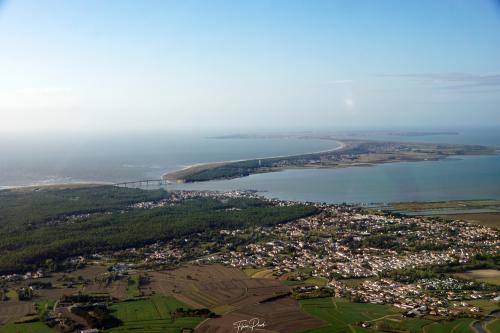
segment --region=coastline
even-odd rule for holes
[[[364,140],[344,140],[334,139],[340,146],[332,149],[302,154],[284,155],[269,157],[202,163],[187,166],[179,170],[162,175],[162,179],[170,183],[190,183],[224,179],[228,180],[247,176],[252,174],[256,174],[280,171],[288,169],[323,169],[328,168],[332,169],[365,166],[373,166],[381,164],[403,162],[436,161],[443,160],[451,157],[489,155],[498,154],[497,148],[491,146],[401,142]],[[344,154],[335,153],[343,150]]]
[[[45,189],[70,189],[75,188],[96,187],[109,185],[113,185],[115,183],[107,182],[94,182],[90,181],[88,182],[80,182],[58,183],[38,184],[22,185],[0,186],[0,191],[33,191]]]
[[[349,145],[343,141],[337,140],[331,140],[337,142],[339,146],[331,149],[321,150],[323,151],[310,152],[302,154],[282,155],[263,157],[259,157],[248,159],[229,160],[223,161],[202,163],[198,163],[186,166],[178,170],[171,172],[163,174],[161,178],[169,183],[183,183],[184,181],[178,177],[182,177],[182,174],[188,172],[190,173],[203,171],[233,163],[267,159],[288,158],[305,155],[314,154],[321,154],[333,152],[341,150],[347,147]]]

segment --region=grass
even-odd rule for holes
[[[421,333],[426,325],[432,324],[432,321],[418,318],[406,318],[398,314],[394,316],[386,317],[384,319],[378,320],[372,326],[381,331],[390,332]]]
[[[492,301],[484,299],[479,299],[481,300],[467,300],[466,303],[479,307],[482,313],[484,314],[488,314],[493,311],[495,310],[499,310],[500,309],[500,305],[495,303]]]
[[[256,278],[271,279],[275,278],[271,269],[264,269],[252,275],[252,278]]]
[[[140,287],[140,275],[136,274],[129,277],[127,289],[127,296],[130,298],[140,297],[141,296]]]
[[[462,273],[457,273],[453,275],[457,276],[462,278],[496,285],[500,285],[500,270],[490,269],[479,269],[477,270],[473,270]]]
[[[43,323],[39,321],[35,322],[18,324],[12,322],[0,328],[0,333],[57,333],[58,331],[50,328]]]
[[[128,332],[155,333],[159,332],[172,333],[179,333],[185,328],[193,328],[204,319],[197,317],[184,317],[174,319],[171,314],[178,308],[188,308],[186,305],[178,301],[174,297],[154,296],[147,299],[130,300],[118,303],[111,306],[114,316],[124,323],[120,326],[109,330],[106,332]]]
[[[391,206],[398,210],[410,210],[414,211],[419,210],[438,209],[449,208],[475,208],[500,207],[500,200],[452,200],[453,201],[431,202],[412,202],[392,203]]]
[[[52,309],[56,301],[48,300],[37,301],[36,303],[38,315],[42,318],[46,316],[48,312]]]
[[[418,333],[423,332],[425,326],[433,323],[431,322],[433,321],[417,318],[413,318],[415,319],[410,319],[404,320],[404,327],[407,329],[412,333]]]
[[[457,333],[476,333],[471,327],[471,325],[474,321],[474,319],[468,318],[462,318],[454,320],[448,322],[444,322],[436,323],[429,325],[424,328],[424,333],[452,333],[450,332]]]
[[[299,281],[285,280],[280,280],[280,283],[286,286],[295,286],[303,284],[303,281]]]
[[[327,279],[320,277],[312,277],[305,280],[306,285],[307,284],[310,284],[319,286],[321,287],[326,286],[327,282],[328,284],[328,279]]]
[[[487,324],[486,327],[487,330],[492,333],[499,332],[500,332],[500,319],[496,319]]]
[[[18,300],[18,295],[16,291],[12,289],[9,289],[6,294],[7,298],[10,300]]]
[[[329,323],[325,327],[302,331],[309,333],[366,332],[378,332],[373,330],[360,327],[362,322],[372,321],[389,315],[393,315],[399,313],[393,308],[386,305],[379,305],[360,303],[354,303],[339,299],[325,298],[320,298],[316,299],[308,299],[300,301],[301,306],[306,312]]]
[[[226,305],[228,304],[224,305],[217,306],[211,309],[211,311],[217,314],[217,315],[221,315],[227,313],[236,309],[236,307],[231,305]]]
[[[352,332],[367,333],[371,332],[418,333],[476,333],[470,326],[475,320],[471,318],[463,318],[445,322],[434,322],[430,320],[419,318],[408,318],[404,317],[394,308],[388,305],[380,305],[361,303],[353,303],[345,300],[332,298],[321,298],[317,299],[308,299],[300,301],[301,306],[306,312],[329,323],[323,327],[319,328],[302,331],[301,333],[337,333]],[[369,323],[371,328],[365,328],[361,327],[361,323]],[[497,332],[497,325],[500,326],[500,323],[495,323],[492,332]],[[485,303],[483,307],[489,305]]]
[[[245,274],[249,277],[251,277],[255,274],[261,271],[263,271],[267,269],[265,268],[257,268],[247,267],[242,269]]]
[[[364,282],[370,279],[368,278],[351,278],[349,279],[342,279],[341,282],[345,284],[347,286],[353,288],[351,287],[356,287],[360,285]]]
[[[500,213],[466,213],[462,214],[458,214],[438,215],[447,220],[453,220],[457,219],[466,221],[470,223],[481,225],[493,228],[500,229]]]

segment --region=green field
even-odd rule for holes
[[[171,315],[177,308],[187,308],[187,306],[179,302],[173,297],[156,296],[146,299],[124,301],[111,306],[113,316],[123,322],[123,325],[109,330],[106,332],[121,332],[154,333],[158,332],[167,333],[177,333],[181,332],[183,328],[193,328],[205,318],[197,317],[185,317],[173,319]]]
[[[360,303],[354,303],[339,299],[325,298],[320,298],[316,299],[308,299],[300,301],[301,306],[306,312],[323,320],[329,323],[327,326],[321,328],[302,331],[309,333],[321,333],[360,332],[378,332],[373,330],[360,327],[360,323],[370,321],[387,316],[399,313],[392,307],[385,305],[379,305]]]
[[[486,315],[495,310],[499,310],[500,309],[500,305],[490,300],[484,299],[480,299],[478,300],[467,300],[466,302],[471,305],[479,307],[482,314]]]
[[[316,285],[322,287],[327,285],[328,281],[326,278],[318,277],[311,277],[306,280],[305,283],[308,284]]]
[[[57,333],[58,331],[50,328],[43,323],[39,321],[38,322],[26,323],[18,324],[10,323],[0,328],[0,333]]]
[[[487,325],[486,326],[487,330],[492,333],[499,332],[500,332],[500,319],[497,319],[491,322]]]
[[[380,305],[361,303],[353,303],[345,300],[332,298],[319,298],[317,299],[308,299],[300,301],[301,306],[306,312],[327,322],[329,325],[319,328],[302,331],[302,333],[330,333],[357,332],[361,333],[378,332],[411,333],[475,333],[470,326],[475,319],[469,318],[463,318],[450,321],[434,322],[430,320],[418,318],[408,318],[404,317],[394,308],[388,305]],[[361,323],[369,323],[371,328],[365,328],[361,327]],[[495,329],[500,323],[495,323]]]
[[[456,333],[476,333],[470,326],[474,320],[470,318],[462,318],[447,322],[435,323],[425,327],[424,332],[427,333],[447,333],[451,332]]]
[[[252,277],[255,274],[266,269],[267,268],[257,268],[245,267],[247,268],[243,268],[242,270],[248,277]]]
[[[474,333],[473,329],[469,326],[475,321],[471,318],[463,318],[450,321],[436,322],[429,320],[417,318],[408,318],[401,316],[393,316],[395,317],[385,318],[375,323],[374,327],[377,329],[384,332],[424,333],[447,333],[451,332],[458,333]]]
[[[6,294],[7,298],[10,300],[18,300],[18,295],[16,291],[12,289],[9,289]]]
[[[129,298],[139,297],[141,294],[139,287],[140,287],[140,275],[133,275],[129,277],[127,289],[127,294]]]

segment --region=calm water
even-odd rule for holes
[[[340,169],[296,170],[288,170],[280,172],[254,175],[243,178],[224,181],[215,181],[206,183],[175,185],[176,188],[189,189],[214,189],[218,190],[241,189],[251,189],[262,191],[264,196],[295,200],[337,202],[362,202],[366,203],[381,202],[446,200],[457,199],[471,199],[500,198],[500,156],[487,156],[461,159],[452,159],[439,161],[385,164],[372,167],[360,167]]]
[[[7,136],[0,137],[0,186],[12,186],[64,182],[91,181],[116,182],[149,178],[159,178],[163,173],[196,163],[302,153],[335,148],[336,142],[317,140],[280,139],[222,140],[207,138],[207,134],[187,133],[181,134],[159,133],[149,134],[133,133],[102,136],[21,137]],[[436,200],[500,198],[500,155],[447,159],[449,160],[412,163],[400,163],[343,169],[293,170],[255,175],[239,179],[192,184],[173,185],[168,188],[213,190],[251,189],[261,191],[264,196],[298,200],[338,202],[386,202],[415,200],[419,201]],[[460,135],[410,137],[380,136],[372,138],[383,140],[483,144],[500,146],[500,130],[462,130]]]
[[[0,135],[0,187],[85,181],[118,182],[145,179],[159,179],[164,173],[197,163],[297,154],[334,148],[338,145],[335,141],[287,139],[223,140],[209,138],[209,134],[185,133],[180,134],[162,133],[147,134],[143,133],[130,133],[128,134],[113,135],[75,136],[71,135],[47,137],[42,135],[38,136],[22,137]]]

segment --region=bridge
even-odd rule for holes
[[[117,183],[113,184],[114,186],[121,187],[135,187],[154,186],[152,185],[159,186],[164,186],[164,188],[167,184],[167,181],[163,179],[146,179],[144,180],[130,181]]]

